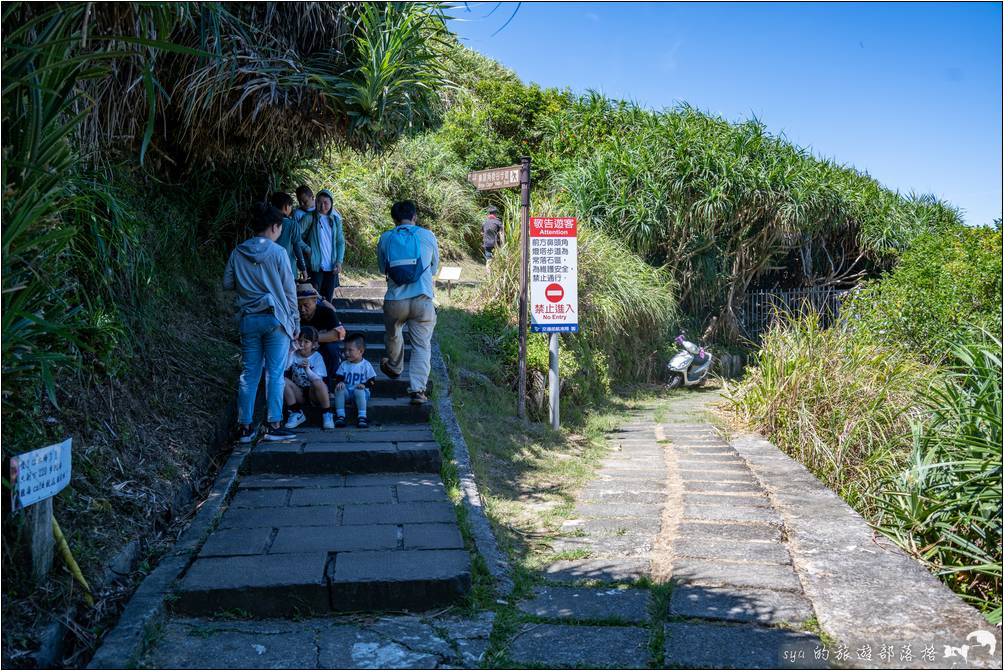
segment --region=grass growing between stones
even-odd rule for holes
[[[649,648],[652,668],[662,668],[664,664],[665,648],[665,629],[664,625],[667,619],[668,609],[672,588],[672,583],[667,582],[655,584],[651,587],[649,604],[650,628],[650,637]]]
[[[625,421],[628,413],[642,405],[653,394],[648,390],[621,397],[612,396],[600,406],[579,407],[568,404],[562,407],[562,426],[557,432],[545,424],[520,420],[516,416],[516,395],[514,390],[496,384],[498,363],[477,350],[469,333],[473,309],[473,291],[457,288],[451,300],[439,294],[437,336],[450,373],[454,409],[471,452],[472,464],[486,508],[500,542],[514,562],[534,566],[553,556],[550,545],[559,533],[560,527],[574,512],[575,493],[591,479],[608,449],[607,434]]]
[[[474,611],[490,608],[493,598],[493,579],[482,556],[477,551],[472,532],[467,508],[463,504],[463,500],[458,471],[454,456],[454,446],[447,434],[441,419],[435,413],[430,422],[435,437],[443,452],[441,475],[447,495],[453,504],[457,514],[458,523],[466,549],[470,552],[472,559],[472,587],[466,603],[467,610]],[[444,392],[435,387],[433,397]]]
[[[576,493],[593,478],[608,449],[607,435],[627,420],[630,413],[650,403],[662,390],[659,386],[638,387],[604,401],[602,406],[562,405],[562,428],[556,431],[545,424],[516,419],[516,390],[498,384],[498,363],[478,350],[470,330],[474,309],[474,290],[457,287],[450,298],[440,291],[436,335],[449,372],[453,407],[471,453],[471,462],[485,508],[501,548],[511,560],[514,589],[509,598],[496,600],[491,593],[491,578],[485,573],[484,591],[471,596],[472,607],[491,608],[497,614],[484,664],[488,668],[515,667],[506,650],[523,625],[560,622],[526,615],[515,606],[520,599],[530,597],[540,580],[537,570],[557,559],[583,559],[590,554],[585,550],[552,551],[552,542],[559,536],[582,535],[573,531],[562,532],[561,525],[574,514]],[[452,501],[459,504],[461,495],[451,448],[440,420],[433,418],[433,430],[446,451],[442,477]],[[644,580],[617,584],[652,589],[661,614],[665,612],[669,588]],[[561,624],[625,625],[620,619],[575,621],[561,620]],[[457,505],[465,540],[471,545],[465,509]],[[662,637],[663,614],[651,624],[653,638]],[[594,581],[596,587],[610,584]]]

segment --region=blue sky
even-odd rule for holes
[[[578,91],[593,89],[659,110],[683,101],[732,121],[757,116],[772,131],[813,152],[869,173],[889,188],[933,194],[963,209],[967,224],[984,224],[1001,215],[1002,207],[1002,8],[998,3],[524,3],[506,27],[516,5],[485,2],[453,5],[451,27],[468,46],[510,67],[526,81]]]

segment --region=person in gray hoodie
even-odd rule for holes
[[[255,401],[264,359],[266,375],[266,392],[268,415],[263,441],[280,441],[294,438],[295,434],[281,426],[283,405],[284,375],[291,342],[299,336],[299,315],[293,274],[286,251],[274,241],[281,235],[284,217],[281,211],[267,203],[256,203],[252,213],[252,229],[255,236],[238,245],[228,259],[223,278],[223,289],[236,290],[238,297],[242,358],[242,366],[238,394],[239,442],[251,443],[257,432],[252,426]]]

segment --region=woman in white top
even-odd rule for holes
[[[304,240],[310,246],[309,274],[311,283],[325,300],[332,301],[335,288],[339,286],[339,274],[343,261],[345,249],[345,240],[341,216],[333,207],[333,195],[326,188],[316,195],[316,209],[311,217],[304,217],[301,222],[304,226],[303,232]]]

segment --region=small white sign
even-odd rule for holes
[[[443,266],[440,270],[439,277],[438,279],[443,281],[450,280],[459,280],[461,275],[462,267],[458,266]]]
[[[535,332],[577,332],[579,327],[577,292],[577,219],[569,217],[552,218],[532,218],[530,224],[530,304],[531,330]]]
[[[71,451],[72,437],[60,443],[11,457],[10,463],[12,510],[18,510],[55,495],[69,483],[71,472]]]

